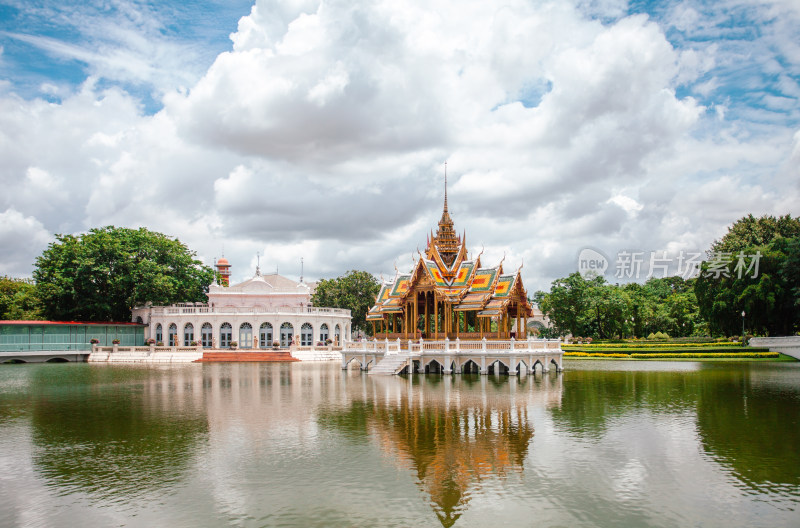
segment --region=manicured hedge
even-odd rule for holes
[[[662,358],[666,359],[683,358],[730,358],[755,359],[778,358],[779,352],[740,352],[738,353],[698,353],[694,354],[674,353],[665,353],[643,354],[636,353],[630,354],[630,357],[636,359],[649,359]]]
[[[636,359],[718,359],[758,359],[779,358],[779,352],[761,352],[757,351],[741,352],[698,352],[664,353],[657,352],[649,353],[633,353],[629,354],[621,353],[606,353],[569,351],[564,353],[564,357],[586,357],[609,358]]]
[[[736,347],[743,348],[740,342],[705,342],[703,343],[616,343],[586,344],[563,344],[562,348],[567,349],[571,349],[575,348],[580,349],[650,349],[673,348],[677,349],[688,348],[725,348]]]
[[[565,352],[563,357],[598,357],[621,358],[628,358],[631,356],[629,354],[619,353],[598,353],[594,352],[590,353],[584,352]]]

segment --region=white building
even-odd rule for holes
[[[208,303],[186,303],[167,306],[142,306],[132,309],[132,321],[147,324],[145,339],[152,338],[169,346],[190,346],[193,340],[205,348],[229,348],[234,341],[240,349],[272,348],[274,341],[284,348],[293,344],[305,346],[324,344],[330,339],[334,345],[351,338],[351,310],[311,306],[310,300],[315,284],[294,281],[275,273],[262,275],[258,269],[252,278],[232,286],[214,284],[209,287]],[[227,260],[221,259],[217,266],[228,266]]]

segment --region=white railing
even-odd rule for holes
[[[505,353],[512,354],[541,353],[552,351],[561,352],[561,340],[536,339],[530,338],[526,340],[489,340],[485,338],[480,340],[461,340],[457,338],[453,340],[427,340],[408,341],[408,351],[410,355],[419,355],[427,353],[466,354],[492,354]],[[344,351],[368,353],[372,352],[390,354],[399,352],[402,346],[399,339],[395,341],[377,340],[345,343]]]
[[[209,314],[229,315],[238,314],[300,314],[323,315],[339,315],[349,317],[351,316],[351,311],[347,309],[320,307],[276,307],[270,308],[261,306],[251,307],[214,307],[202,306],[196,307],[175,305],[177,306],[155,306],[151,308],[153,315]],[[146,307],[137,307],[138,310]]]

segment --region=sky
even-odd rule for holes
[[[336,277],[354,268],[388,278],[411,267],[442,214],[446,162],[449,211],[473,256],[511,272],[521,267],[529,294],[578,269],[578,257],[588,249],[606,258],[610,282],[637,279],[619,274],[620,254],[640,254],[646,263],[657,255],[678,267],[677,255],[705,251],[738,219],[750,213],[800,216],[800,3],[796,0],[581,1],[313,0],[256,1],[0,0],[0,275],[30,277],[36,259],[57,234],[80,233],[101,226],[145,227],[180,239],[208,265],[223,255],[231,261],[235,281],[252,276],[258,259],[262,269],[299,279],[302,264],[305,281]]]

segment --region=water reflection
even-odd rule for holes
[[[694,410],[698,397],[700,374],[695,364],[668,364],[679,366],[665,370],[651,370],[641,370],[642,363],[632,365],[621,362],[614,363],[581,361],[571,362],[570,369],[563,373],[565,389],[569,396],[564,399],[561,406],[552,410],[553,420],[567,432],[579,438],[593,438],[605,434],[614,419],[638,410],[646,410],[651,413],[677,413]],[[610,370],[614,365],[621,370]]]
[[[363,378],[367,385],[362,398],[352,402],[346,409],[323,412],[320,416],[321,423],[351,433],[367,432],[377,440],[384,454],[400,468],[414,472],[419,485],[430,498],[431,505],[442,525],[450,528],[465,511],[471,496],[492,480],[503,480],[511,473],[521,473],[534,433],[531,411],[536,406],[559,406],[561,398],[561,378],[555,375],[522,378],[469,375],[455,377],[428,375],[408,378],[372,376]]]
[[[82,490],[95,500],[134,501],[156,490],[165,490],[181,479],[197,443],[209,431],[203,406],[175,397],[176,388],[185,381],[174,372],[159,376],[145,370],[129,369],[105,369],[101,367],[80,370],[72,368],[66,381],[60,378],[55,370],[37,369],[32,380],[39,392],[30,409],[32,431],[34,467],[49,484],[64,494]]]
[[[277,526],[479,526],[540,524],[550,526],[697,526],[701,525],[796,526],[800,486],[800,364],[750,364],[593,362],[570,362],[567,372],[522,378],[478,375],[386,377],[341,371],[337,364],[209,364],[160,368],[83,365],[31,365],[0,370],[0,525]]]
[[[797,437],[800,424],[800,387],[796,382],[796,369],[774,367],[768,370],[756,367],[750,370],[715,368],[708,368],[704,374],[704,383],[699,384],[699,398],[697,408],[697,424],[703,447],[714,460],[732,469],[734,475],[746,486],[752,489],[776,492],[795,491],[800,482],[800,450]]]
[[[746,488],[795,496],[800,482],[800,450],[797,443],[800,420],[800,389],[797,364],[663,363],[625,363],[573,362],[564,374],[565,394],[561,406],[550,410],[554,421],[574,437],[600,439],[616,424],[615,420],[641,412],[652,414],[666,413],[676,415],[687,412],[696,417],[696,429],[702,448],[710,459],[731,470],[731,474]]]

